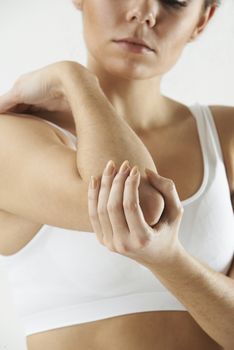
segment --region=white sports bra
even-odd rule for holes
[[[6,270],[12,294],[12,299],[24,328],[26,336],[36,333],[61,327],[74,325],[126,314],[149,311],[168,310],[187,310],[160,282],[148,269],[129,258],[110,251],[99,243],[95,234],[44,225],[27,245],[18,252],[9,256],[0,256],[0,262]],[[221,148],[212,115],[208,107],[196,104],[189,107],[196,119],[203,156],[204,168],[204,178],[198,191],[189,198],[183,201],[184,213],[179,233],[179,238],[186,250],[191,254],[217,271],[226,274],[232,261],[234,250],[234,221],[229,189]],[[60,127],[56,126],[70,137],[76,149],[76,137]]]

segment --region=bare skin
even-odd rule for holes
[[[142,350],[143,346],[146,350],[156,349],[161,350],[168,349],[172,350],[195,349],[217,350],[222,348],[208,336],[193,319],[188,312],[180,311],[153,311],[120,316],[88,323],[51,330],[29,336],[27,340],[29,350],[49,349],[64,350],[71,350],[79,348],[79,350],[93,349],[98,350],[115,350],[120,348],[127,349]],[[200,187],[203,176],[202,154],[195,120],[184,106],[177,104],[181,112],[181,123],[166,129],[160,138],[155,129],[138,135],[145,144],[156,163],[159,174],[172,179],[175,183],[180,199],[184,200],[192,196]],[[0,253],[6,255],[15,253],[28,243],[42,226],[4,212],[0,211],[0,225],[8,230],[1,238],[0,247]],[[213,108],[216,126],[219,134],[230,186],[230,193],[234,193],[234,189],[231,185],[233,181],[229,167],[230,156],[227,151],[226,142],[227,136],[223,131],[221,115]],[[172,141],[166,145],[162,142],[165,138]],[[67,130],[72,131],[73,127],[71,122]],[[175,161],[180,163],[180,167],[174,167]],[[187,135],[187,138],[181,138],[180,134]],[[178,168],[183,169],[183,174],[178,172]],[[49,114],[45,119],[50,120]],[[192,163],[187,164],[190,158]],[[64,127],[63,122],[59,125]],[[193,158],[189,157],[192,152]],[[186,183],[185,179],[190,179]],[[61,132],[60,136],[64,137]]]
[[[186,108],[177,103],[167,100],[160,95],[160,79],[176,62],[187,42],[202,32],[213,13],[213,8],[199,19],[202,0],[192,1],[188,7],[179,12],[163,6],[163,2],[139,1],[117,2],[113,0],[75,0],[77,6],[84,11],[84,29],[88,45],[93,54],[88,56],[88,68],[98,76],[100,84],[107,97],[119,113],[136,132],[148,149],[155,162],[159,174],[174,180],[181,201],[191,197],[200,187],[203,176],[203,166],[201,149],[195,120]],[[221,347],[207,335],[193,319],[188,312],[178,311],[153,311],[120,316],[108,319],[48,331],[32,335],[27,338],[29,350],[49,349],[64,350],[114,350],[118,349],[139,350],[188,350],[217,350]],[[41,226],[4,212],[0,212],[0,223],[6,229],[0,243],[0,253],[7,255],[12,254],[20,249],[31,240]],[[124,53],[110,40],[135,35],[146,38],[158,52],[146,57]],[[223,133],[222,120],[222,113],[215,113],[215,120],[223,150],[231,194],[234,192],[233,180],[229,161],[231,157],[226,146],[227,134]],[[75,134],[74,124],[65,122],[62,115],[53,120],[52,114],[50,120]],[[135,10],[139,10],[142,16],[137,17]],[[175,162],[181,165],[178,168],[174,166]],[[178,169],[183,169],[182,174]],[[136,3],[134,9],[132,3]]]

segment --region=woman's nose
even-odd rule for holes
[[[155,3],[154,1],[154,5],[149,5],[149,3],[147,7],[147,4],[141,5],[136,6],[128,11],[126,18],[129,21],[136,21],[141,24],[143,24],[145,23],[151,27],[151,28],[155,26],[156,22],[156,10]]]

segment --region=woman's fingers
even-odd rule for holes
[[[162,194],[166,208],[162,216],[154,228],[148,225],[144,218],[140,205],[139,198],[139,186],[141,178],[139,171],[134,176],[134,170],[138,169],[135,165],[131,171],[129,166],[124,173],[122,171],[127,162],[125,161],[120,168],[118,173],[108,174],[106,168],[103,174],[101,185],[97,184],[96,189],[89,188],[89,214],[92,225],[100,243],[104,245],[110,250],[131,258],[147,267],[166,259],[170,255],[171,248],[178,239],[178,231],[183,212],[180,200],[174,184],[170,179],[164,178],[146,168],[146,174],[151,185]]]
[[[97,212],[99,219],[100,225],[102,232],[102,237],[99,238],[101,238],[103,243],[110,249],[112,249],[112,243],[113,237],[112,226],[109,217],[107,209],[107,205],[112,184],[116,171],[115,165],[113,161],[109,161],[106,166],[105,168],[102,176],[100,189],[98,199]]]
[[[102,236],[103,238],[102,229],[99,220],[97,208],[98,206],[98,199],[100,184],[100,180],[94,177],[92,177],[92,179],[89,184],[88,193],[88,209],[90,221],[92,225],[93,229],[97,236],[98,241],[102,244]]]
[[[113,181],[109,196],[107,205],[107,209],[110,220],[112,227],[113,237],[113,241],[116,248],[121,250],[123,242],[126,242],[128,238],[129,232],[128,226],[125,218],[123,204],[123,197],[125,182],[129,174],[130,170],[129,161],[124,161],[121,166]]]
[[[165,202],[166,213],[164,215],[169,223],[174,221],[181,217],[184,211],[184,210],[177,192],[174,182],[170,179],[161,176],[154,172],[149,169],[146,168],[145,171],[151,184],[162,194]]]
[[[131,249],[135,250],[146,246],[152,236],[155,232],[146,222],[139,201],[139,186],[141,178],[139,171],[134,175],[134,170],[139,170],[136,166],[131,169],[127,160],[121,166],[117,174],[115,167],[111,170],[110,161],[102,174],[101,181],[97,181],[97,185],[95,189],[89,188],[88,196],[89,202],[89,215],[94,230],[100,243],[106,246],[111,250],[124,253]],[[165,210],[161,218],[159,223],[163,224],[165,221],[169,224],[174,223],[182,217],[183,209],[177,192],[174,183],[169,179],[162,177],[148,169],[145,170],[149,181],[154,188],[163,195],[165,203]]]
[[[135,242],[137,247],[144,245],[147,241],[149,237],[148,233],[149,231],[147,223],[145,221],[143,213],[140,206],[139,197],[139,186],[141,177],[137,167],[136,166],[132,168],[129,176],[126,181],[125,184],[123,203],[125,215],[129,229],[133,238],[135,238]]]
[[[91,182],[88,191],[88,207],[91,223],[94,230],[100,243],[105,245],[111,250],[115,250],[113,231],[113,227],[116,234],[118,244],[121,233],[126,240],[126,235],[128,232],[128,227],[124,216],[123,205],[123,194],[125,181],[130,171],[130,168],[127,161],[123,162],[117,174],[114,163],[110,161],[104,170],[100,183],[96,180],[96,187],[92,189]],[[111,172],[111,163],[113,163],[114,168]],[[128,169],[125,169],[126,165]]]

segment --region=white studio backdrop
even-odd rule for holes
[[[60,60],[74,60],[86,66],[86,50],[82,32],[82,15],[74,6],[71,0],[0,0],[0,95],[10,89],[14,82],[20,75]],[[234,0],[223,0],[223,4],[214,17],[206,31],[196,42],[188,45],[178,63],[164,78],[162,85],[162,92],[167,95],[186,104],[191,104],[197,101],[206,104],[234,105],[234,4]],[[19,321],[12,305],[4,271],[0,268],[0,350],[21,350],[26,349],[25,341]]]
[[[75,60],[86,66],[86,50],[82,33],[82,15],[74,6],[71,0],[0,0],[0,94],[6,92],[12,85],[18,76],[22,74],[60,60]],[[162,86],[162,92],[185,103],[192,103],[196,101],[209,104],[216,104],[233,105],[234,99],[233,83],[234,79],[234,0],[223,0],[222,4],[206,31],[196,42],[188,45],[176,66],[165,76]]]

